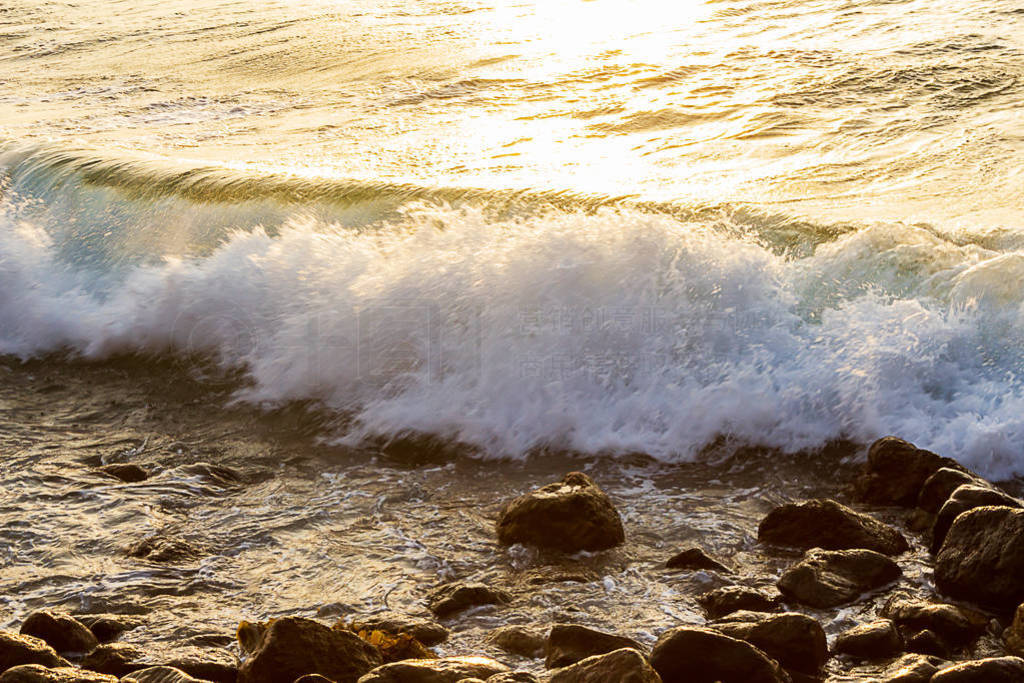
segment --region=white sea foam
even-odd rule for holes
[[[333,437],[352,441],[414,429],[477,445],[488,455],[517,456],[546,444],[592,452],[645,452],[667,461],[691,458],[720,435],[795,452],[842,436],[865,441],[891,432],[958,459],[995,478],[1024,472],[1024,253],[954,243],[920,227],[874,225],[819,246],[811,257],[789,257],[701,225],[660,215],[608,210],[594,214],[551,212],[517,219],[491,220],[479,211],[420,205],[378,229],[350,230],[309,219],[293,219],[271,235],[259,228],[234,233],[208,255],[125,267],[115,274],[69,266],[44,229],[22,221],[11,206],[0,220],[0,351],[27,357],[64,348],[93,359],[123,352],[212,354],[227,366],[245,368],[254,382],[239,398],[271,406],[293,399],[314,399],[355,417],[353,428]]]

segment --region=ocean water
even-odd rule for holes
[[[57,353],[97,361],[134,353],[196,375],[212,362],[244,379],[228,398],[273,411],[304,401],[333,414],[319,433],[329,443],[353,445],[412,434],[433,435],[485,458],[519,458],[536,451],[648,455],[668,463],[692,461],[713,444],[753,445],[790,453],[895,433],[1000,479],[1024,473],[1024,11],[1014,0],[681,0],[669,4],[621,0],[377,0],[40,2],[9,0],[0,7],[0,353],[30,359]]]

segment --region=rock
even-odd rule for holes
[[[306,674],[315,673],[323,675],[336,683],[353,683],[383,661],[377,649],[351,632],[340,629],[332,629],[313,620],[297,617],[286,617],[270,621],[253,654],[239,667],[238,683],[277,683],[294,680]]]
[[[942,506],[959,486],[969,484],[992,488],[986,481],[966,471],[944,467],[939,469],[926,480],[922,487],[918,498],[917,507],[931,514],[937,513]]]
[[[1006,656],[964,662],[944,669],[935,674],[931,679],[931,683],[1021,683],[1024,679],[1024,660],[1018,657]]]
[[[540,679],[532,673],[521,671],[511,671],[497,674],[486,679],[486,683],[540,683]]]
[[[250,654],[257,649],[268,627],[268,622],[249,622],[244,620],[240,622],[236,632],[236,636],[240,650],[244,654]]]
[[[725,586],[700,595],[696,600],[703,608],[709,619],[717,619],[733,612],[743,610],[757,612],[769,612],[778,609],[781,603],[781,596],[768,594],[760,590],[743,586]]]
[[[508,653],[531,658],[538,658],[543,655],[546,644],[546,639],[544,635],[527,627],[516,625],[508,625],[496,629],[490,632],[487,637],[488,642]]]
[[[730,683],[790,683],[790,678],[775,661],[747,642],[727,636],[712,629],[686,626],[671,629],[661,634],[653,649],[650,662],[665,683],[712,683],[719,681]]]
[[[393,635],[404,633],[410,635],[427,647],[433,646],[444,642],[449,636],[449,630],[442,625],[431,620],[390,613],[383,613],[357,617],[348,625],[351,630],[356,631],[364,630],[369,631],[380,630]]]
[[[491,658],[475,656],[466,657],[449,657],[437,659],[406,660],[383,665],[374,669],[358,679],[358,683],[457,683],[466,678],[477,678],[486,679],[496,674],[510,671],[507,667]]]
[[[517,498],[508,503],[500,513],[497,525],[498,541],[504,545],[519,543],[571,553],[583,550],[593,551],[611,548],[624,542],[624,532],[620,516],[607,495],[584,473],[574,472],[568,474],[559,482],[551,484]]]
[[[295,680],[295,683],[333,683],[331,680],[319,674],[307,674]]]
[[[936,634],[946,643],[957,648],[969,644],[986,630],[987,620],[983,615],[970,613],[964,609],[953,605],[920,601],[900,600],[889,600],[882,610],[882,614],[890,619],[905,632],[912,634],[924,630],[928,630]]]
[[[145,656],[138,661],[148,668],[152,666],[164,666],[178,669],[195,678],[218,683],[235,683],[238,677],[239,666],[237,658],[225,649],[190,647],[186,646],[159,651]]]
[[[472,607],[487,605],[502,605],[511,602],[511,596],[507,593],[479,583],[452,583],[440,587],[431,593],[428,599],[428,605],[430,609],[436,616],[443,618]]]
[[[116,677],[67,666],[55,668],[48,668],[38,664],[27,664],[9,668],[0,675],[0,683],[117,683]]]
[[[963,513],[956,518],[935,560],[935,581],[939,590],[956,599],[967,600],[1003,613],[1024,602],[1024,547],[1024,510],[1018,508],[998,507],[980,507]]]
[[[904,647],[904,640],[894,622],[887,619],[864,624],[845,631],[836,638],[833,648],[833,652],[838,655],[845,655],[858,659],[869,660],[886,659],[902,652]]]
[[[820,624],[814,619],[806,615],[792,612],[776,614],[739,611],[731,614],[720,621],[713,623],[711,627],[727,635],[752,644],[786,669],[814,675],[819,671],[829,657],[826,634]]]
[[[144,620],[136,616],[117,614],[95,614],[91,615],[78,615],[76,618],[91,630],[100,643],[110,642],[118,637],[123,633],[143,625]]]
[[[876,679],[883,683],[928,683],[944,661],[939,658],[916,654],[909,654],[902,657],[886,668],[881,679]]]
[[[942,639],[939,635],[929,629],[924,629],[907,637],[905,649],[909,652],[927,655],[932,655],[943,658],[948,658],[950,653],[950,648]]]
[[[623,648],[612,652],[583,659],[567,667],[558,669],[552,673],[548,683],[662,683],[662,679],[641,653],[632,648]]]
[[[181,643],[184,646],[191,646],[203,648],[223,648],[230,647],[235,639],[229,635],[221,633],[198,633],[184,639]]]
[[[867,465],[864,472],[854,485],[858,499],[871,504],[911,506],[915,505],[925,481],[940,468],[963,470],[961,466],[953,460],[916,447],[912,444],[896,437],[889,436],[875,441],[869,449]]]
[[[1018,500],[1002,492],[989,487],[982,487],[968,484],[958,487],[940,509],[932,529],[932,540],[930,549],[933,554],[938,552],[950,528],[957,517],[968,510],[986,506],[1000,506],[1020,508],[1022,504]]]
[[[203,683],[199,680],[176,668],[165,666],[154,666],[135,671],[120,679],[120,683]]]
[[[6,631],[0,631],[0,671],[21,665],[36,664],[46,667],[65,667],[70,666],[69,662],[58,655],[56,651],[44,641],[35,637],[13,633]]]
[[[644,653],[644,647],[635,640],[625,637],[606,633],[577,625],[567,624],[556,624],[552,626],[547,640],[545,652],[545,666],[550,669],[568,666],[588,657],[604,654],[627,647]]]
[[[138,465],[127,463],[112,463],[96,468],[101,472],[115,478],[127,483],[137,483],[146,480],[149,476],[148,472]]]
[[[869,550],[847,550],[833,551],[813,549],[806,552],[802,560],[785,571],[780,578],[777,585],[784,596],[814,607],[825,608],[837,606],[854,600],[865,592],[881,587],[899,578],[902,573],[898,565],[885,555]]]
[[[765,543],[807,549],[816,547],[828,550],[867,549],[890,555],[896,555],[908,549],[907,541],[899,531],[867,515],[859,513],[835,501],[827,499],[817,499],[795,504],[783,505],[772,510],[761,522],[758,529],[758,540]]]
[[[23,622],[20,631],[24,635],[32,636],[42,639],[59,653],[87,653],[100,644],[97,637],[83,624],[74,618],[66,614],[55,613],[48,610],[40,610],[30,614]]]
[[[707,555],[701,548],[689,548],[678,553],[671,558],[666,563],[666,567],[670,569],[699,570],[711,570],[725,573],[729,573],[731,570],[721,563]]]
[[[81,667],[97,672],[122,677],[135,671],[150,666],[139,661],[145,656],[145,652],[137,646],[125,643],[109,643],[100,645],[85,656],[81,663]]]
[[[145,559],[152,562],[177,562],[199,558],[203,554],[200,550],[182,539],[172,538],[157,534],[149,536],[139,540],[128,548],[127,553],[130,557]]]
[[[1021,604],[1017,609],[1012,622],[1003,633],[1003,638],[1008,651],[1015,655],[1024,656],[1024,604]]]

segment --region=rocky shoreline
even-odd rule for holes
[[[629,683],[871,681],[894,683],[1000,683],[1024,678],[1024,503],[957,463],[891,436],[872,444],[865,467],[849,491],[835,491],[859,507],[888,511],[900,523],[893,525],[827,497],[781,503],[764,516],[757,528],[757,543],[766,553],[789,552],[793,558],[776,577],[752,576],[732,558],[717,557],[698,546],[681,548],[664,559],[667,570],[717,574],[723,585],[694,597],[706,613],[704,623],[676,625],[659,633],[653,645],[635,640],[610,624],[606,631],[571,623],[498,625],[485,639],[492,653],[435,654],[434,649],[448,638],[447,622],[474,609],[500,611],[521,598],[489,582],[453,581],[425,596],[432,618],[401,610],[354,616],[330,623],[293,615],[260,622],[241,621],[236,634],[211,634],[160,647],[134,643],[131,634],[153,615],[68,613],[57,610],[35,610],[22,621],[19,632],[0,631],[0,683],[190,683],[197,680],[218,683],[474,683],[478,682]],[[602,553],[626,542],[626,531],[614,501],[586,473],[576,472],[507,502],[499,511],[493,533],[501,547],[534,549],[557,566],[559,558]],[[909,596],[901,590],[900,556],[921,545],[930,549],[935,591],[929,596]],[[832,612],[856,613],[862,602],[882,600],[882,609],[839,633],[827,634],[822,624]],[[150,539],[129,552],[169,560],[188,551],[170,539]],[[147,470],[127,462],[100,466],[106,475],[127,482],[145,481]],[[506,662],[492,656],[494,650],[508,654]]]

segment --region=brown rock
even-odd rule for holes
[[[931,514],[937,513],[942,506],[959,486],[966,484],[991,487],[986,481],[967,471],[943,467],[939,469],[928,478],[923,485],[919,495],[917,507]]]
[[[561,482],[554,483],[519,497],[508,503],[500,513],[497,525],[498,541],[505,545],[519,543],[571,553],[583,550],[593,551],[607,549],[624,543],[624,532],[620,516],[608,497],[586,474],[574,472],[566,475]]]
[[[138,465],[127,463],[114,463],[100,466],[98,470],[103,473],[127,483],[137,483],[146,480],[149,475],[147,471]]]
[[[283,681],[293,681],[303,675],[314,673],[320,674],[337,683],[355,683],[360,677],[382,663],[378,650],[349,631],[330,628],[313,620],[296,617],[284,617],[270,622],[257,648],[239,669],[238,683],[279,683]]]
[[[145,621],[138,616],[120,614],[91,614],[89,615],[77,615],[77,619],[91,630],[100,643],[110,642],[125,632],[141,626]]]
[[[237,680],[239,667],[237,658],[228,651],[218,648],[186,647],[162,650],[147,655],[139,660],[145,667],[160,666],[176,668],[195,678],[218,683],[233,683]]]
[[[754,646],[744,641],[730,637],[711,629],[685,626],[668,630],[660,636],[652,651],[651,664],[665,683],[714,683],[718,681],[752,683],[790,683],[791,679],[780,665]]]
[[[778,506],[764,518],[758,527],[758,540],[765,543],[807,549],[816,547],[831,550],[854,549],[866,549],[890,555],[902,554],[908,547],[907,542],[899,531],[867,515],[859,513],[832,500],[820,499]]]
[[[63,667],[70,666],[69,662],[58,655],[56,651],[43,640],[31,636],[16,634],[5,631],[0,631],[0,671],[16,666],[28,664],[37,664],[46,667]]]
[[[307,674],[295,680],[295,683],[333,683],[331,680],[319,674]]]
[[[950,656],[950,648],[939,635],[929,629],[925,629],[909,635],[906,639],[906,644],[905,648],[908,652],[926,655],[932,655],[946,659]]]
[[[891,620],[886,619],[865,624],[849,629],[838,636],[833,647],[833,652],[838,655],[846,655],[857,659],[868,660],[886,659],[902,652],[904,647],[904,640],[896,626]]]
[[[538,658],[543,655],[547,640],[543,634],[527,627],[518,625],[507,625],[493,630],[488,634],[487,641],[506,652],[525,657]]]
[[[394,635],[402,633],[408,634],[427,647],[433,646],[444,642],[449,636],[449,630],[437,622],[426,619],[391,613],[382,613],[357,617],[348,625],[354,632],[363,630],[370,631],[379,630]]]
[[[947,604],[895,599],[888,602],[882,609],[882,614],[890,619],[907,634],[913,634],[920,631],[927,630],[934,632],[946,643],[957,648],[965,646],[979,637],[986,630],[987,620],[984,615],[970,612],[960,607]]]
[[[1024,531],[1024,510],[1018,508],[998,507],[980,507],[960,514],[954,522],[935,560],[935,582],[940,591],[956,599],[971,601],[999,612],[1007,612],[1024,601]]]
[[[825,608],[837,606],[854,600],[864,593],[881,587],[897,579],[902,573],[898,565],[885,555],[869,550],[848,550],[832,551],[813,549],[806,552],[803,559],[785,571],[780,578],[777,585],[784,596],[814,607]]]
[[[172,667],[164,666],[155,666],[138,670],[131,673],[120,679],[120,683],[202,683],[199,679],[195,678],[180,670]]]
[[[496,674],[486,679],[486,683],[541,683],[538,677],[531,673],[523,671],[512,671]]]
[[[605,654],[619,649],[628,648],[643,652],[643,646],[635,640],[622,636],[605,633],[577,625],[567,624],[556,624],[551,628],[546,645],[545,666],[550,669],[568,666],[588,657]]]
[[[938,552],[950,528],[957,517],[968,510],[985,506],[1000,506],[1020,508],[1022,504],[1018,500],[1002,492],[986,486],[968,485],[959,486],[942,506],[938,513],[932,528],[932,540],[930,549],[933,554]]]
[[[90,651],[99,644],[98,639],[86,626],[67,614],[54,613],[48,610],[40,610],[30,614],[22,624],[20,631],[23,635],[33,636],[42,639],[58,652],[85,653]]]
[[[249,622],[244,620],[240,622],[236,632],[236,636],[240,649],[243,654],[249,654],[253,652],[258,648],[260,643],[268,628],[268,622]]]
[[[878,440],[871,445],[868,455],[868,462],[862,475],[855,484],[859,500],[874,504],[910,506],[915,505],[926,480],[940,468],[964,469],[953,460],[916,447],[912,444],[896,437],[889,436]]]
[[[1017,607],[1012,623],[1003,633],[1003,638],[1008,651],[1012,654],[1020,656],[1024,656],[1024,603]]]
[[[670,569],[699,570],[711,570],[726,573],[731,571],[728,567],[707,555],[701,548],[689,548],[676,554],[666,562],[666,567]]]
[[[109,643],[100,645],[87,654],[81,663],[81,667],[94,671],[119,677],[123,677],[132,672],[150,666],[139,661],[146,655],[140,647],[126,643]]]
[[[441,619],[472,607],[487,605],[502,605],[511,602],[511,596],[506,592],[494,589],[484,584],[478,583],[452,583],[440,587],[431,593],[428,599],[428,605],[431,611]]]
[[[717,619],[725,616],[730,613],[742,610],[757,612],[770,612],[778,609],[781,603],[781,596],[745,586],[725,586],[700,595],[697,600],[704,610],[709,619]]]
[[[977,660],[960,663],[940,671],[933,676],[930,683],[1021,683],[1024,679],[1024,659],[1017,657],[1009,656]]]
[[[902,657],[888,667],[879,681],[886,683],[929,683],[935,673],[944,662],[941,658],[917,654],[909,654]]]
[[[567,667],[558,669],[552,673],[549,683],[662,683],[662,679],[641,653],[632,648],[623,648],[609,653],[589,657]]]
[[[131,557],[162,563],[177,562],[199,558],[203,551],[184,540],[157,534],[141,539],[129,547],[126,553]]]
[[[28,664],[9,668],[0,675],[0,683],[116,683],[118,678],[73,667],[48,668],[38,664]]]
[[[720,621],[714,622],[711,627],[727,635],[751,643],[786,669],[814,675],[818,673],[828,658],[827,638],[823,629],[815,619],[803,614],[790,612],[776,614],[742,611],[732,613]]]
[[[496,674],[510,671],[507,666],[487,657],[471,656],[467,657],[450,657],[439,659],[407,660],[384,665],[374,669],[359,679],[359,683],[456,683],[467,678],[475,678],[486,679]]]

